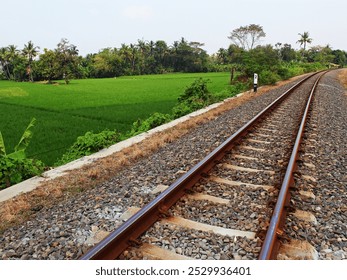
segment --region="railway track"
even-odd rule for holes
[[[286,238],[283,233],[286,212],[293,210],[289,208],[289,189],[294,183],[293,173],[295,169],[301,140],[315,89],[323,72],[306,77],[288,90],[261,112],[226,140],[218,147],[170,186],[159,186],[153,193],[153,200],[142,209],[131,208],[123,215],[124,223],[84,255],[80,259],[143,259],[264,259],[293,258],[298,254],[305,258],[313,258],[314,251],[308,243],[292,241],[292,246],[281,246],[281,239]],[[292,213],[300,218],[309,219],[311,214],[297,211]],[[252,211],[251,215],[244,215],[245,209]],[[171,246],[177,242],[182,246]]]

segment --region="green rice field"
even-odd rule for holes
[[[115,129],[120,132],[125,132],[130,130],[132,123],[138,119],[145,119],[153,112],[170,113],[172,108],[177,102],[178,96],[196,79],[200,77],[211,80],[208,87],[211,92],[217,93],[228,87],[229,73],[202,73],[197,74],[173,74],[137,76],[103,79],[72,80],[68,86],[62,83],[50,84],[0,81],[0,127],[8,153],[12,151],[31,119],[35,117],[38,121],[33,129],[34,135],[27,151],[27,156],[40,159],[47,165],[52,165],[72,144],[78,136],[83,135],[88,131],[99,132],[105,129]]]

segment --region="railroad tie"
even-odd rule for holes
[[[215,226],[213,226],[206,224],[189,220],[178,216],[171,217],[162,219],[157,222],[164,224],[171,224],[180,227],[209,232],[213,232],[213,233],[231,237],[239,236],[240,237],[245,237],[250,239],[254,239],[256,234],[255,232],[237,230]],[[121,220],[126,220],[139,211],[141,208],[131,207],[121,216]]]

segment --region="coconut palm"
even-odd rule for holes
[[[309,37],[309,32],[304,32],[303,34],[299,33],[300,34],[297,34],[301,36],[299,40],[296,42],[301,44],[299,45],[304,47],[303,48],[304,52],[306,49],[306,44],[309,43],[309,45],[312,41],[312,38]]]
[[[28,44],[26,44],[25,43],[24,48],[22,51],[23,54],[27,59],[28,64],[27,69],[27,73],[29,77],[29,81],[33,81],[32,70],[32,62],[36,56],[37,56],[39,47],[35,47],[31,40],[30,42],[29,40]]]
[[[1,48],[0,49],[0,65],[5,76],[8,81],[10,78],[10,72],[8,67],[9,61],[8,51],[7,47],[3,47]]]
[[[7,48],[9,56],[10,59],[13,60],[19,52],[17,48],[17,46],[13,45],[9,45]]]
[[[14,45],[9,45],[9,46],[0,50],[1,55],[1,63],[6,75],[9,80],[13,80],[14,78],[14,73],[15,61],[18,56],[19,52],[16,46]]]

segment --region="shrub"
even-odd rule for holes
[[[133,123],[131,131],[129,136],[131,136],[136,135],[149,130],[156,127],[168,122],[172,120],[171,116],[168,114],[164,114],[156,112],[151,115],[146,119],[144,120],[140,120],[140,119]]]
[[[263,70],[259,75],[259,81],[261,85],[268,84],[274,84],[278,81],[282,79],[281,78],[277,73],[267,70]]]
[[[192,107],[187,103],[186,102],[182,102],[178,104],[172,109],[172,114],[174,119],[181,117],[190,113],[194,111]]]
[[[75,142],[55,165],[61,165],[79,158],[89,155],[109,146],[119,141],[120,137],[119,133],[115,131],[107,130],[107,129],[99,133],[88,132],[83,136],[79,136]]]
[[[214,94],[214,99],[215,97],[216,101],[221,101],[227,98],[234,96],[243,91],[247,89],[247,87],[245,83],[236,82],[236,83],[229,86],[220,92]]]
[[[173,118],[177,118],[185,115],[202,108],[216,101],[216,97],[211,93],[209,91],[207,87],[209,80],[205,80],[201,78],[197,78],[191,85],[186,88],[184,94],[180,95],[178,99],[179,103],[172,109]]]
[[[302,64],[302,66],[304,69],[305,73],[318,71],[323,69],[326,68],[325,66],[320,63],[316,62],[314,63],[306,63]]]
[[[281,66],[283,67],[279,67],[279,70],[278,68],[277,73],[280,77],[282,79],[286,80],[292,77],[290,72],[289,69],[290,68],[285,67]]]
[[[20,183],[22,181],[30,178],[41,173],[44,169],[44,165],[41,161],[32,159],[25,158],[19,159],[7,157],[0,157],[0,189],[6,188],[14,184]]]
[[[292,77],[304,74],[305,72],[303,68],[297,65],[291,65],[293,66],[289,66],[288,71],[289,71],[289,75]]]
[[[201,78],[197,78],[191,85],[187,87],[185,91],[178,99],[179,102],[185,102],[188,104],[197,103],[201,104],[205,104],[209,103],[212,98],[213,100],[213,96],[209,91],[207,87],[207,82],[208,84],[209,80],[205,80]]]

